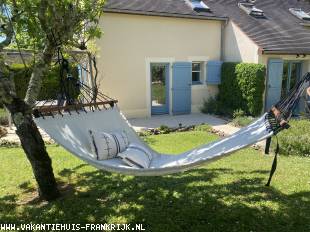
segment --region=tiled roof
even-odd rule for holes
[[[289,12],[289,8],[301,8],[306,12],[310,12],[310,1],[304,0],[257,0],[255,4],[256,7],[264,11],[266,18],[256,18],[248,15],[238,7],[238,0],[204,0],[212,10],[216,14],[228,17],[232,21],[250,38],[257,44],[264,53],[293,54],[310,54],[310,27],[299,25],[302,21]]]
[[[216,15],[212,12],[199,12],[195,11],[187,4],[186,4],[185,0],[108,0],[104,8],[104,12],[113,12],[133,14],[150,15],[172,17],[194,18],[203,19],[210,19],[225,20],[225,18]]]

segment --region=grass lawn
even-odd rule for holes
[[[279,165],[271,187],[265,187],[272,161],[272,157],[264,156],[259,152],[250,148],[238,152],[229,157],[217,161],[194,170],[179,174],[160,177],[137,177],[114,174],[97,170],[70,155],[60,147],[49,145],[48,150],[52,157],[54,170],[58,180],[63,186],[68,184],[66,193],[64,197],[50,204],[28,201],[33,198],[35,186],[30,166],[26,160],[21,148],[0,148],[0,174],[2,178],[0,185],[0,223],[7,223],[117,223],[142,223],[147,231],[245,231],[310,231],[310,158],[280,156]],[[162,152],[177,153],[184,151],[201,144],[217,138],[206,132],[194,131],[181,133],[146,137],[147,142],[154,148]]]

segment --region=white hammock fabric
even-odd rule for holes
[[[274,132],[269,128],[269,124],[265,114],[251,124],[228,137],[226,137],[178,155],[160,154],[153,150],[141,140],[129,123],[116,106],[110,109],[85,113],[85,112],[67,114],[61,115],[50,116],[43,118],[36,118],[35,122],[59,144],[75,155],[79,158],[99,169],[130,175],[143,176],[155,176],[169,174],[187,170],[202,164],[206,162],[215,160],[228,155],[235,151],[253,144],[272,136]],[[91,157],[91,149],[88,136],[88,130],[103,131],[109,133],[122,130],[127,133],[130,143],[138,144],[144,147],[152,153],[153,158],[149,168],[144,169],[129,167],[119,158],[115,158],[107,160],[96,160]],[[178,144],[172,144],[174,147]]]

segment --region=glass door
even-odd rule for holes
[[[287,96],[289,92],[296,84],[299,80],[301,76],[301,62],[295,61],[285,61],[284,64],[283,72],[282,87],[281,97],[283,98]]]
[[[167,63],[152,63],[151,66],[151,105],[152,109],[151,110],[153,115],[164,114],[168,114],[169,112],[169,64]]]
[[[302,67],[302,63],[299,61],[285,61],[284,63],[283,74],[282,85],[281,98],[282,98],[286,97],[292,88],[294,88],[294,87],[300,79],[301,77]],[[294,114],[298,114],[299,110],[297,106],[295,110],[294,109]]]

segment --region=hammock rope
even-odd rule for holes
[[[292,114],[293,111],[298,104],[301,97],[306,88],[306,87],[310,85],[310,73],[306,73],[302,79],[295,85],[289,93],[287,97],[279,101],[275,106],[282,114],[283,117],[287,120],[289,120],[291,118]]]
[[[50,116],[54,117],[56,113],[57,114],[63,115],[64,112],[68,112],[71,116],[71,111],[74,111],[79,114],[82,112],[86,113],[89,111],[107,109],[114,106],[118,101],[90,87],[84,83],[80,81],[78,77],[74,77],[71,72],[68,60],[64,56],[61,50],[61,48],[59,45],[57,52],[57,63],[59,66],[59,90],[55,90],[55,95],[53,99],[49,99],[42,101],[36,103],[34,109],[33,114],[36,118],[41,117]]]

